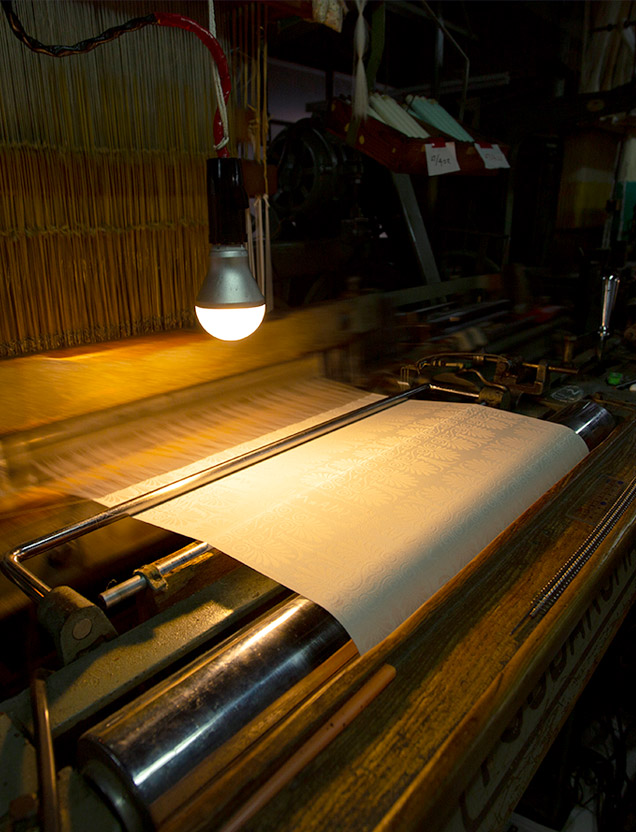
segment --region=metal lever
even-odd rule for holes
[[[39,785],[39,815],[42,832],[60,832],[61,826],[55,761],[45,678],[36,673],[31,682],[31,700],[33,713],[34,735],[36,748]]]
[[[605,343],[610,334],[610,320],[616,299],[618,289],[620,282],[618,275],[611,274],[602,276],[603,286],[603,298],[601,324],[598,331],[599,339],[597,350],[597,356],[599,360],[602,359]]]

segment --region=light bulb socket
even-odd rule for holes
[[[233,245],[215,245],[211,246],[209,269],[195,302],[196,307],[207,308],[249,308],[263,305],[265,300],[250,270],[246,245]]]
[[[207,185],[209,228],[209,242],[213,245],[222,245],[246,243],[245,211],[249,206],[249,200],[243,182],[241,162],[238,158],[217,158],[207,159]]]

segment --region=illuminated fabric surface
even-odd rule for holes
[[[236,455],[236,448],[259,447],[263,442],[263,434],[287,435],[297,423],[322,421],[324,412],[345,412],[382,397],[363,393],[358,388],[313,376],[313,361],[303,360],[271,372],[263,379],[260,371],[213,383],[207,395],[181,402],[171,410],[136,414],[92,430],[78,419],[81,439],[71,437],[38,450],[28,461],[30,467],[23,475],[36,479],[62,492],[98,500],[107,494],[159,477],[158,482],[173,481],[185,467],[191,473],[219,461]],[[85,441],[84,434],[90,434],[90,439]]]
[[[140,515],[141,519],[207,542],[323,606],[340,621],[363,653],[388,635],[587,454],[585,443],[567,427],[475,405],[409,401],[315,440]],[[112,505],[193,469],[191,465],[168,478],[154,479],[108,496],[101,501]]]

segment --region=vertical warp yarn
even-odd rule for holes
[[[188,32],[151,26],[80,56],[58,59],[33,53],[17,41],[6,25],[0,25],[0,324],[0,358],[194,325],[193,302],[206,267],[207,207],[205,189],[205,159],[214,153],[212,128],[216,104],[210,58],[204,46]],[[14,6],[27,31],[45,43],[72,43],[123,21],[120,4],[64,2],[47,3],[18,0]],[[199,3],[182,2],[180,12],[195,18],[201,11]],[[147,11],[145,4],[126,3],[126,17]]]
[[[217,151],[229,143],[229,122],[227,108],[223,94],[219,71],[215,61],[212,61],[212,74],[216,101],[218,105],[220,115],[223,128],[224,138],[219,144],[215,145]],[[208,29],[213,36],[217,39],[216,15],[215,13],[214,0],[208,0]]]
[[[273,304],[270,231],[267,169],[268,117],[267,90],[267,7],[260,3],[255,3],[248,7],[239,6],[231,12],[232,43],[234,47],[230,55],[234,82],[229,104],[236,112],[235,120],[239,126],[232,139],[237,143],[237,154],[258,164],[262,170],[262,191],[253,195],[246,216],[249,266],[266,300],[267,309],[271,311]]]

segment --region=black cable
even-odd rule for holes
[[[55,45],[46,45],[26,33],[21,22],[15,13],[13,9],[11,0],[2,0],[1,5],[13,33],[20,41],[32,51],[54,57],[64,57],[89,52],[98,46],[113,40],[128,32],[136,31],[148,25],[156,22],[155,14],[150,14],[145,16],[132,19],[123,24],[113,27],[94,37],[79,42],[73,46]]]

